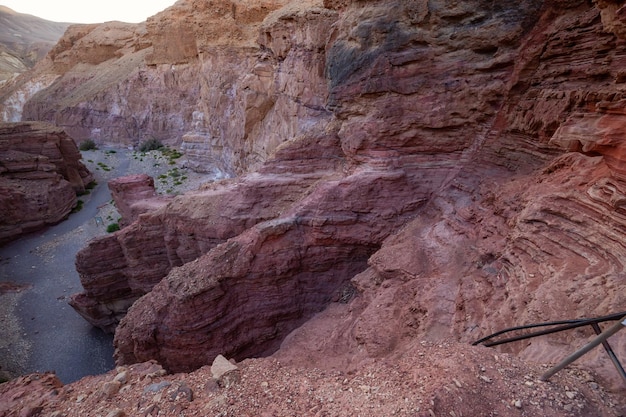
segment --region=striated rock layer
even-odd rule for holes
[[[626,222],[622,208],[626,193],[623,132],[626,113],[623,68],[626,45],[623,38],[621,2],[531,1],[503,4],[479,0],[451,4],[443,1],[403,2],[381,0],[286,4],[253,2],[248,21],[236,2],[216,2],[210,11],[193,1],[183,1],[146,24],[151,47],[109,60],[139,59],[151,65],[116,86],[118,92],[137,83],[171,88],[165,101],[151,99],[151,120],[137,114],[137,131],[156,132],[153,125],[182,126],[166,130],[224,173],[241,175],[177,197],[163,207],[143,214],[121,231],[93,242],[76,257],[84,291],[71,302],[96,325],[115,332],[116,356],[119,364],[156,359],[171,371],[195,369],[209,363],[219,353],[236,359],[273,353],[290,332],[278,354],[289,361],[346,369],[373,358],[391,357],[416,339],[472,341],[504,327],[532,322],[604,315],[625,309],[624,233]],[[594,335],[589,328],[502,347],[527,359],[545,363],[555,361]],[[89,126],[90,117],[105,117],[95,124],[118,134],[122,124],[108,123],[112,110],[93,111],[99,100],[64,105],[64,110],[47,113],[50,104],[41,97],[24,107],[31,117],[77,114],[75,126]],[[239,22],[242,32],[229,43],[208,26],[195,27],[204,12],[207,18]],[[610,363],[598,350],[581,362],[594,368],[608,385],[619,383]],[[626,334],[610,339],[618,356],[626,356]],[[166,31],[160,35],[161,48],[150,37],[150,27],[161,22]],[[104,89],[102,104],[131,96]],[[62,93],[62,83],[69,83],[71,70],[47,91]],[[190,36],[171,36],[167,33],[195,33],[196,57]],[[127,102],[118,109],[138,109]]]
[[[0,244],[14,239],[25,233],[37,230],[47,225],[58,223],[68,215],[77,202],[76,193],[84,192],[86,185],[93,181],[93,177],[80,160],[81,155],[72,139],[62,129],[45,123],[25,122],[0,124]]]

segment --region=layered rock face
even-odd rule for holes
[[[115,178],[108,183],[112,198],[118,211],[121,216],[121,226],[125,226],[134,222],[143,213],[149,212],[166,204],[166,199],[157,195],[154,184],[154,179],[146,174],[138,174]]]
[[[111,331],[121,319],[115,338],[119,363],[156,359],[171,371],[190,370],[210,362],[219,353],[236,358],[264,355],[277,350],[284,337],[333,302],[346,302],[331,313],[327,310],[292,334],[279,353],[292,360],[355,366],[360,360],[391,356],[415,339],[472,341],[501,328],[530,322],[602,315],[624,310],[623,207],[625,185],[621,134],[625,116],[622,66],[625,53],[618,3],[531,1],[505,5],[492,2],[327,2],[265,6],[274,13],[252,13],[250,32],[244,32],[227,45],[223,38],[195,28],[201,13],[237,21],[239,3],[220,3],[210,10],[186,1],[147,24],[162,23],[173,34],[194,30],[197,58],[191,43],[143,50],[146,86],[160,73],[171,87],[187,78],[201,81],[179,99],[161,103],[159,120],[164,125],[181,116],[194,127],[168,130],[183,135],[187,148],[230,175],[238,176],[176,198],[160,209],[144,214],[122,231],[93,242],[76,257],[84,291],[72,303],[96,325]],[[539,362],[552,362],[594,334],[585,330],[543,338],[502,348]],[[594,354],[584,358],[607,382],[616,382],[610,363]],[[626,337],[611,339],[618,356],[626,354]],[[86,115],[94,115],[92,100],[83,106]],[[257,45],[243,33],[258,33]],[[198,10],[198,15],[183,14],[183,10]],[[28,104],[43,109],[43,100]]]
[[[85,186],[93,181],[93,177],[80,160],[81,156],[73,140],[60,128],[44,123],[10,123],[0,124],[0,206],[2,214],[0,218],[0,243],[6,242],[27,233],[58,222],[65,218],[76,204],[76,194],[85,191]]]
[[[277,11],[287,0],[205,2],[183,0],[167,11],[157,15],[138,25],[110,22],[99,25],[72,25],[44,62],[40,63],[30,77],[17,80],[0,90],[0,112],[6,120],[45,120],[61,126],[77,141],[92,139],[98,144],[135,145],[147,139],[156,138],[167,144],[181,144],[189,157],[191,166],[198,171],[221,172],[225,177],[240,174],[261,164],[280,143],[305,132],[325,115],[324,50],[317,47],[324,42],[334,12],[320,7],[315,13],[304,13],[314,2],[301,2],[286,11]],[[265,53],[265,42],[279,42],[283,55],[292,48],[299,50],[289,58]],[[313,28],[308,34],[291,33],[288,29],[305,23]],[[266,35],[280,29],[286,33],[275,33],[275,40]]]

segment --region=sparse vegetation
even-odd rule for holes
[[[71,212],[74,213],[78,212],[82,209],[84,205],[84,201],[80,199],[78,199],[76,204],[74,208],[73,208]]]
[[[112,223],[108,225],[106,230],[108,233],[112,233],[116,231],[120,230],[120,228],[119,223]]]
[[[98,148],[95,142],[91,139],[86,139],[86,140],[82,142],[79,146],[79,149],[82,151],[97,150]]]
[[[100,168],[105,171],[111,171],[111,168],[107,166],[107,165],[102,162],[98,162],[97,165],[99,166],[95,168],[97,169],[101,169]]]
[[[177,150],[168,147],[164,147],[160,149],[163,155],[167,158],[170,165],[174,165],[176,163],[176,159],[178,159],[183,156],[183,154]]]
[[[142,152],[146,152],[163,148],[163,144],[157,139],[153,138],[145,141],[139,146],[139,151]]]

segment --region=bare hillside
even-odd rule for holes
[[[64,33],[69,23],[52,22],[30,15],[16,12],[7,7],[0,5],[0,82],[11,78],[14,74],[23,72],[34,66],[37,61],[42,59]]]

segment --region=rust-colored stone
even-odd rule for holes
[[[0,244],[14,239],[25,233],[37,230],[47,225],[58,223],[68,215],[77,202],[76,193],[85,191],[85,186],[94,179],[82,162],[80,154],[74,142],[62,129],[46,123],[23,122],[0,124],[0,214]]]

